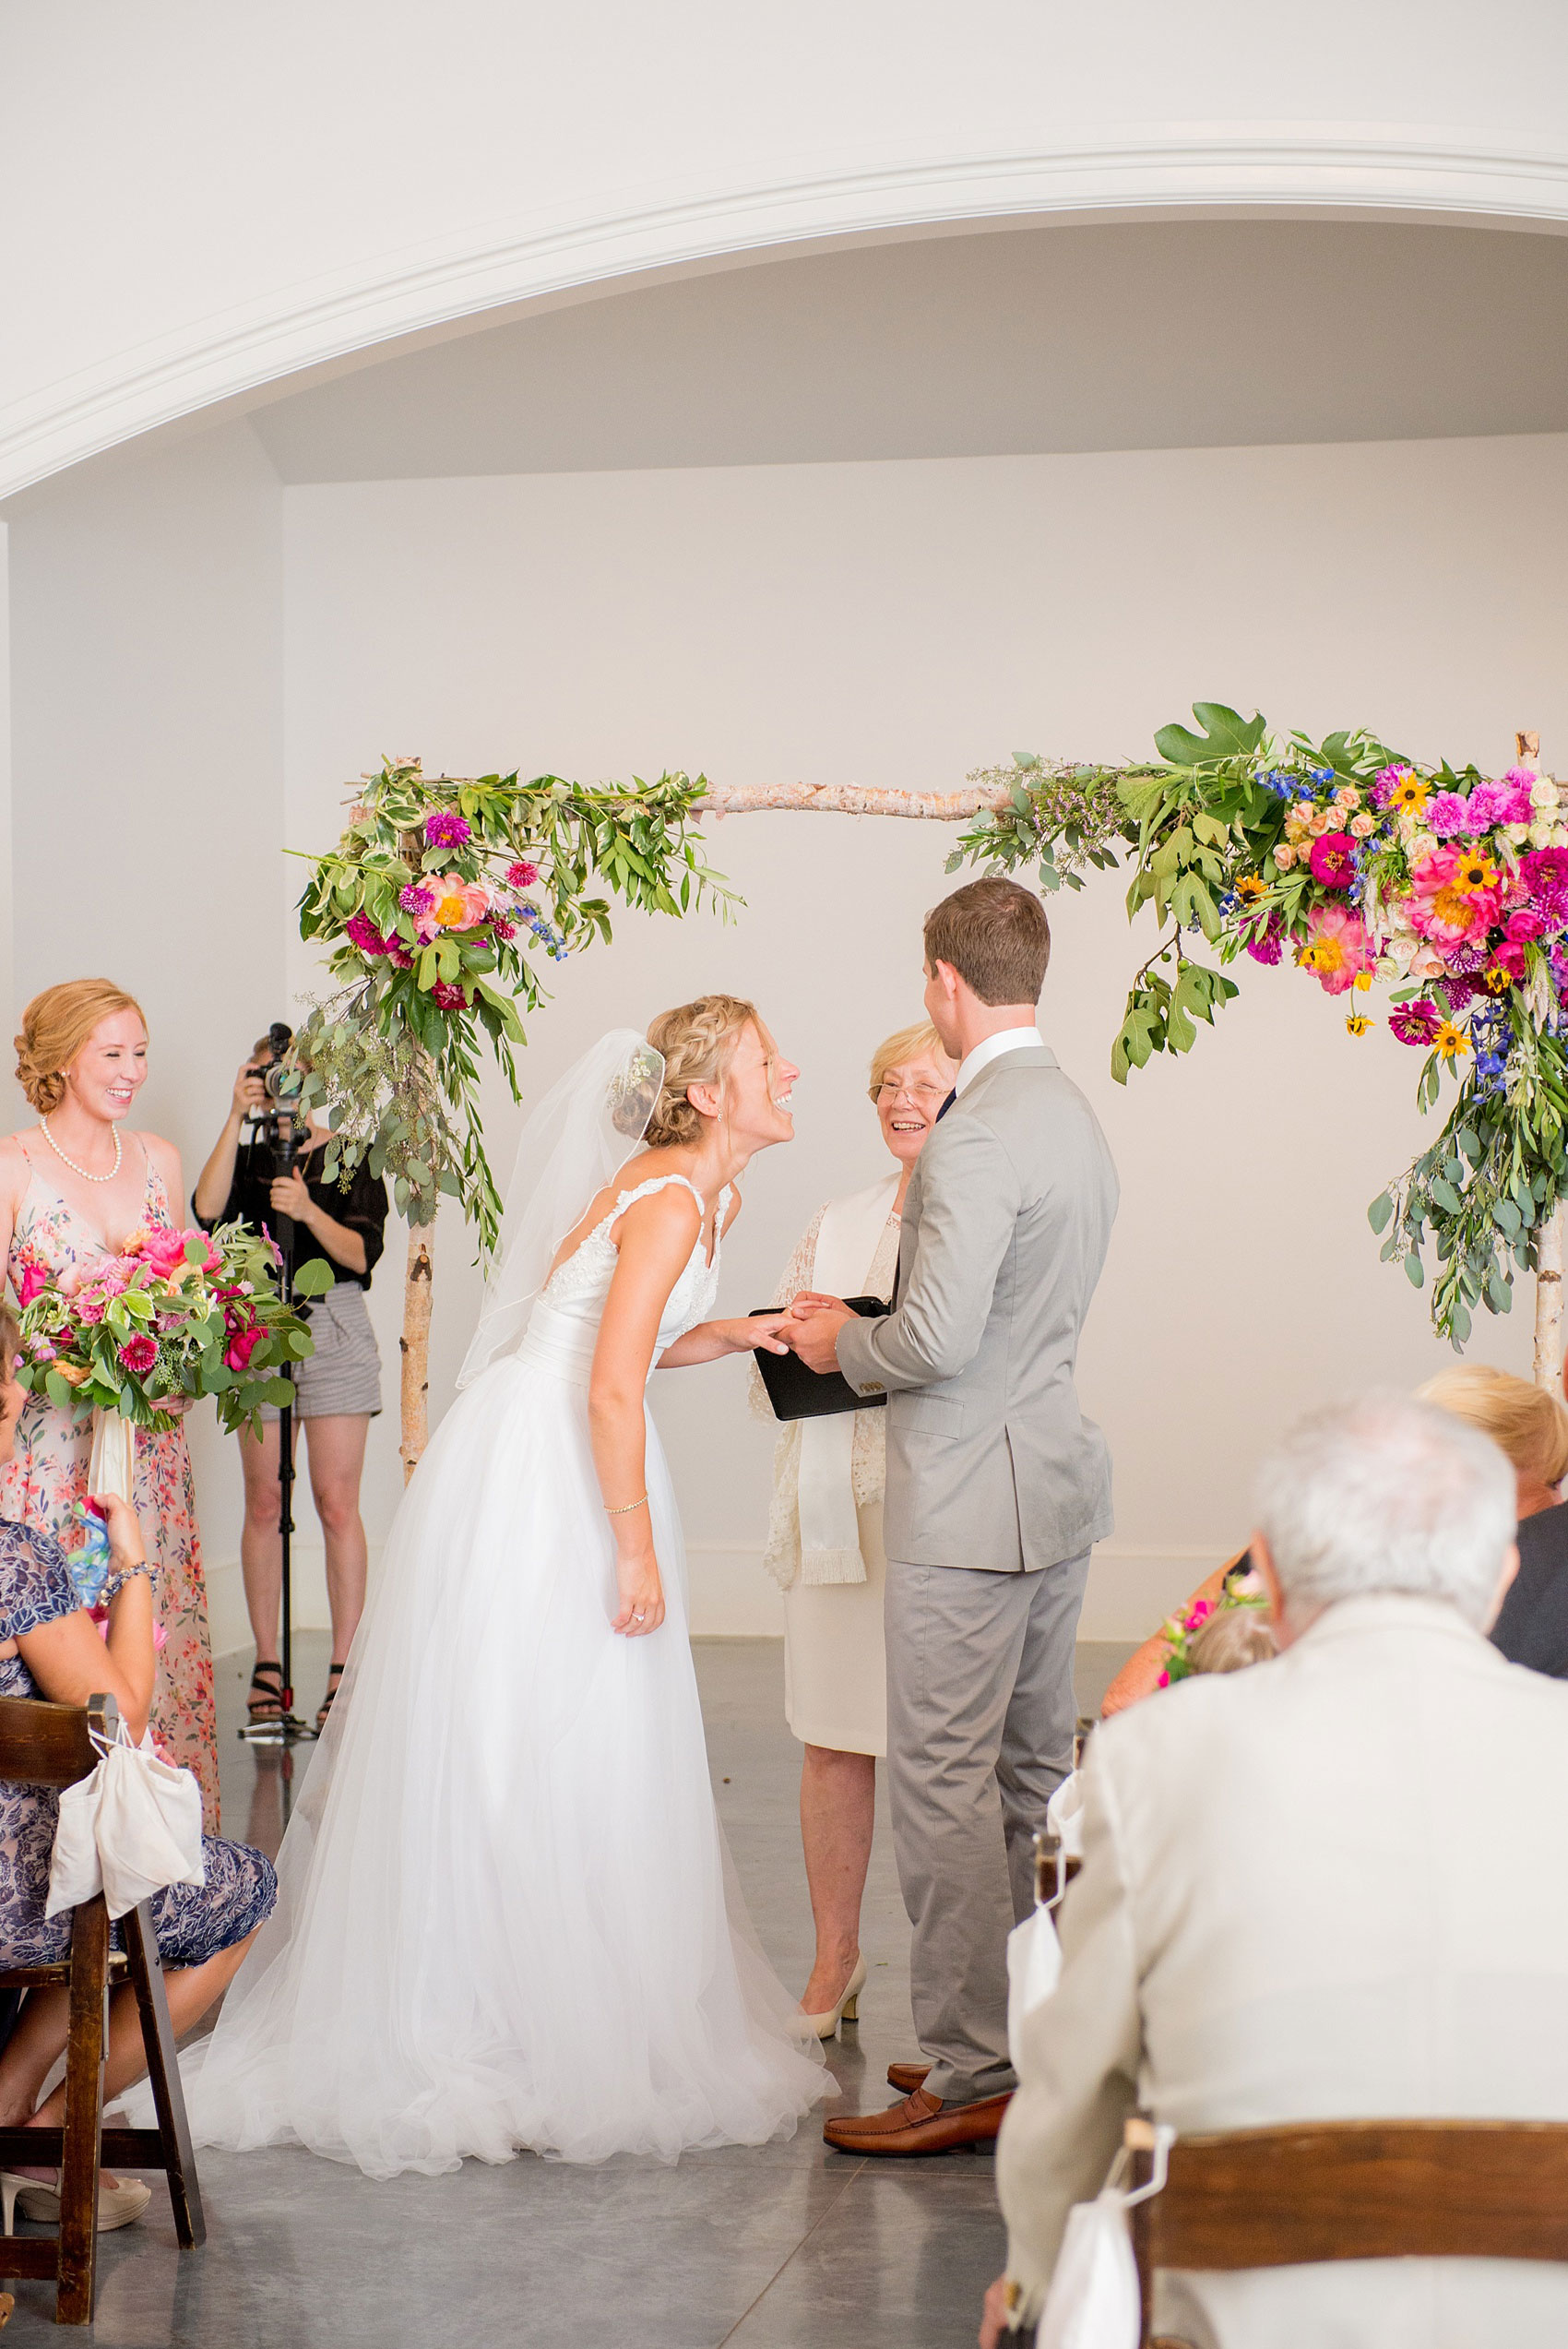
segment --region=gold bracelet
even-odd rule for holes
[[[617,1508],[610,1508],[607,1504],[604,1512],[612,1516],[621,1514],[631,1513],[645,1504],[649,1496],[646,1491],[644,1495],[633,1502]]]

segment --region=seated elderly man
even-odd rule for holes
[[[1094,2197],[1136,2108],[1186,2134],[1314,2119],[1456,2116],[1568,2120],[1568,1686],[1507,1663],[1484,1637],[1515,1568],[1514,1472],[1491,1442],[1446,1414],[1404,1398],[1372,1397],[1307,1422],[1265,1466],[1254,1553],[1270,1590],[1284,1652],[1247,1672],[1186,1681],[1101,1726],[1088,1749],[1084,1868],[1063,1907],[1061,1986],[1024,2026],[1022,2080],[1000,2134],[998,2170],[1016,2300],[1037,2315],[1073,2202]],[[1210,2349],[1524,2349],[1568,2343],[1568,2269],[1517,2262],[1408,2260],[1163,2277],[1157,2286],[1157,2329]],[[989,2295],[983,2341],[997,2338],[1002,2282]]]

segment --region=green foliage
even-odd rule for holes
[[[442,1194],[457,1198],[487,1254],[499,1233],[500,1201],[484,1150],[478,1103],[481,1055],[488,1048],[520,1099],[514,1051],[527,1041],[521,1017],[549,997],[540,964],[612,937],[610,894],[643,912],[680,916],[709,899],[727,913],[737,900],[703,857],[692,816],[707,780],[669,772],[652,782],[585,787],[554,776],[426,780],[417,762],[398,762],[364,780],[339,847],[317,860],[299,906],[302,936],[329,942],[338,991],[315,1006],[295,1040],[306,1105],[328,1104],[333,1134],[324,1177],[346,1182],[361,1161],[391,1181],[397,1211],[417,1225],[434,1221]],[[403,904],[404,894],[448,879],[473,888],[485,911],[438,927]],[[459,819],[467,838],[429,840],[427,825],[441,817]]]
[[[1526,1066],[1511,1072],[1505,1089],[1483,1093],[1473,1076],[1467,1078],[1440,1136],[1367,1210],[1372,1229],[1384,1237],[1382,1260],[1400,1263],[1415,1287],[1425,1282],[1424,1251],[1430,1243],[1435,1267],[1431,1306],[1433,1326],[1460,1351],[1470,1335],[1476,1307],[1498,1314],[1511,1310],[1514,1270],[1535,1271],[1539,1230],[1568,1189],[1568,1061],[1562,1039],[1528,1022],[1520,1001],[1515,1026]],[[1423,1068],[1420,1093],[1423,1105],[1437,1098],[1439,1055],[1434,1051]]]
[[[1251,945],[1273,960],[1309,952],[1309,912],[1324,895],[1302,850],[1287,845],[1285,815],[1298,781],[1326,796],[1337,785],[1354,785],[1366,804],[1380,771],[1408,763],[1365,730],[1271,742],[1265,721],[1210,701],[1193,704],[1199,731],[1173,722],[1155,734],[1159,763],[1114,769],[1047,765],[1029,754],[971,779],[1004,787],[1007,804],[974,818],[948,868],[967,860],[1004,873],[1037,868],[1046,890],[1085,864],[1128,864],[1128,919],[1152,908],[1161,941],[1134,976],[1111,1053],[1111,1074],[1119,1084],[1159,1053],[1185,1054],[1238,987],[1224,971]],[[1525,1042],[1509,1062],[1506,1085],[1483,1098],[1468,1077],[1442,1136],[1368,1211],[1384,1259],[1400,1263],[1413,1286],[1424,1285],[1423,1248],[1430,1241],[1435,1268],[1430,1300],[1433,1325],[1460,1347],[1469,1335],[1473,1310],[1508,1311],[1514,1270],[1535,1268],[1536,1233],[1568,1185],[1568,1065],[1545,1008],[1550,993],[1542,955],[1536,955],[1531,988],[1514,996],[1514,1031]],[[1433,1050],[1420,1071],[1418,1106],[1433,1109],[1456,1057]],[[1443,765],[1420,770],[1433,791],[1469,791],[1479,774]],[[1442,983],[1403,989],[1406,997],[1426,992],[1447,1015]],[[1367,886],[1382,888],[1394,876],[1372,864]]]

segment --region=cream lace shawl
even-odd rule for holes
[[[764,1563],[782,1591],[792,1587],[802,1571],[799,1523],[799,1473],[802,1422],[777,1423],[754,1359],[750,1368],[749,1397],[753,1413],[778,1428],[775,1449],[769,1525]],[[861,1506],[883,1498],[885,1480],[885,1413],[880,1408],[854,1413],[851,1470],[855,1501]],[[819,1208],[793,1253],[772,1302],[779,1306],[813,1285],[817,1240],[825,1208]],[[861,1294],[890,1297],[896,1270],[900,1226],[897,1217],[888,1217]],[[826,1581],[849,1578],[830,1575],[820,1578]]]

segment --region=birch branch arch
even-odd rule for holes
[[[1118,1082],[1158,1051],[1185,1053],[1239,987],[1227,972],[1242,956],[1277,963],[1288,953],[1332,996],[1347,997],[1352,1036],[1375,1024],[1360,1007],[1374,978],[1391,986],[1389,1026],[1424,1054],[1416,1092],[1427,1111],[1453,1078],[1458,1092],[1440,1136],[1369,1208],[1384,1253],[1419,1288],[1432,1254],[1431,1320],[1460,1349],[1476,1308],[1508,1311],[1516,1270],[1536,1274],[1535,1378],[1555,1389],[1562,1377],[1562,1210],[1568,1174],[1568,822],[1532,733],[1516,734],[1515,764],[1501,777],[1406,758],[1365,732],[1279,738],[1221,704],[1194,703],[1200,730],[1161,728],[1149,763],[1107,767],[1016,755],[1009,765],[975,770],[957,793],[792,783],[728,788],[681,773],[588,787],[553,776],[425,777],[418,759],[389,760],[359,781],[338,846],[315,861],[300,906],[302,936],[327,945],[333,991],[312,1005],[296,1038],[306,1103],[326,1105],[333,1130],[327,1180],[366,1160],[409,1222],[401,1375],[401,1457],[410,1476],[428,1438],[427,1370],[433,1280],[430,1232],[443,1194],[457,1199],[486,1256],[499,1233],[499,1204],[477,1109],[480,1058],[488,1048],[520,1098],[515,1053],[526,1041],[521,1017],[547,998],[540,965],[612,937],[611,898],[670,916],[737,900],[706,857],[701,824],[765,810],[880,817],[966,825],[946,864],[1028,874],[1046,894],[1124,864],[1129,918],[1151,906],[1159,936],[1134,975],[1111,1060]]]

